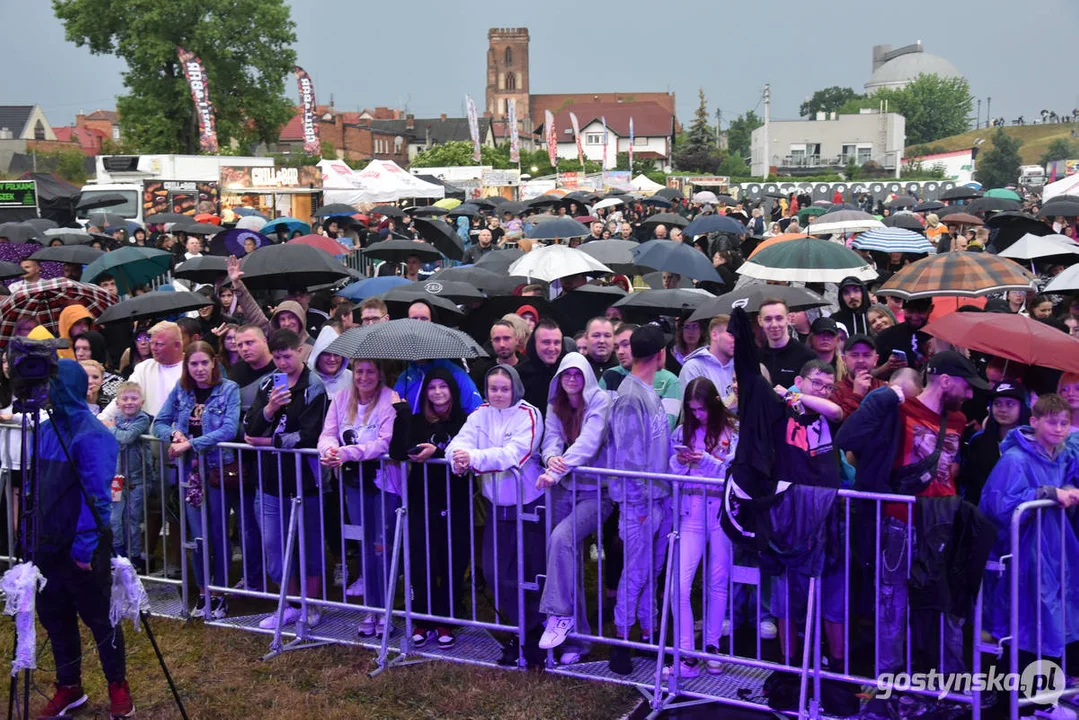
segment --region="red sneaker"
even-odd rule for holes
[[[129,687],[126,681],[110,683],[108,689],[110,701],[110,718],[125,718],[134,716],[135,710]]]
[[[47,705],[43,708],[38,717],[43,718],[53,718],[67,715],[68,711],[78,707],[86,703],[88,699],[81,686],[64,686],[57,684],[55,688],[55,694]]]

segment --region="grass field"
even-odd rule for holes
[[[252,717],[301,719],[488,719],[525,720],[571,718],[620,718],[636,706],[641,696],[630,688],[551,675],[540,671],[516,672],[439,662],[429,662],[390,670],[371,680],[366,674],[375,666],[372,652],[346,646],[327,646],[290,652],[263,662],[260,658],[269,649],[269,636],[156,618],[153,629],[184,698],[189,717],[226,720]],[[180,717],[146,634],[127,632],[128,675],[139,718],[165,720]],[[89,634],[84,632],[83,682],[90,699],[89,709],[78,715],[83,718],[108,718],[107,691]],[[39,711],[52,691],[52,657],[45,642],[33,678],[32,711]],[[0,623],[0,653],[9,653],[13,623],[5,617]],[[46,639],[43,629],[38,629],[39,646]]]
[[[1079,129],[1079,124],[1060,124],[1009,126],[1004,127],[1005,133],[1022,141],[1019,151],[1024,164],[1037,164],[1053,140],[1062,139],[1070,141],[1079,148],[1079,139],[1071,138],[1071,132]],[[942,148],[946,151],[952,151],[971,148],[975,140],[984,139],[986,144],[982,146],[983,151],[991,145],[992,136],[996,133],[996,128],[982,128],[959,135],[949,137],[926,144],[927,147]]]

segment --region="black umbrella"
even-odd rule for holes
[[[464,249],[460,238],[457,234],[455,228],[448,223],[440,219],[430,218],[416,218],[413,224],[416,230],[422,238],[430,243],[439,251],[448,258],[460,261],[464,256]]]
[[[779,299],[784,301],[790,309],[803,309],[828,305],[828,301],[815,293],[802,287],[754,283],[712,299],[708,299],[699,306],[690,317],[689,321],[707,321],[716,315],[722,314],[730,315],[735,307],[741,307],[748,313],[758,312],[762,302],[768,299]]]
[[[452,320],[452,324],[456,325],[458,320],[464,314],[452,300],[426,291],[416,283],[405,286],[397,286],[381,296],[389,310],[391,317],[405,318],[409,307],[418,300],[425,301],[433,307],[439,315],[438,320],[444,323]]]
[[[44,248],[32,254],[29,259],[41,261],[48,261],[88,265],[104,254],[104,251],[85,245],[64,245]]]
[[[710,258],[693,247],[684,243],[667,240],[652,240],[633,248],[632,253],[637,265],[658,270],[674,273],[697,280],[723,283]]]
[[[658,207],[669,208],[673,206],[673,202],[665,197],[657,196],[653,196],[641,199],[640,203],[647,205],[652,205]]]
[[[26,274],[19,264],[5,261],[0,261],[0,280],[4,280],[21,277]]]
[[[886,207],[893,210],[904,208],[911,208],[918,204],[918,200],[911,196],[899,196],[887,203]]]
[[[154,224],[185,223],[192,220],[191,216],[180,213],[168,212],[162,212],[144,217],[145,221],[147,225]]]
[[[425,206],[413,206],[406,209],[407,212],[415,217],[435,217],[447,215],[450,212],[445,208],[434,205],[429,205]]]
[[[77,211],[86,212],[91,210],[122,205],[129,201],[123,195],[116,193],[98,193],[93,194],[86,198],[81,197],[76,207]]]
[[[628,294],[618,286],[603,286],[587,284],[575,290],[563,294],[551,302],[552,314],[565,333],[573,334],[585,329],[589,320],[596,317],[604,316],[608,308]]]
[[[174,277],[191,280],[197,283],[214,283],[227,274],[227,257],[212,255],[201,255],[192,258],[177,266],[173,272]]]
[[[511,294],[515,288],[526,280],[509,276],[502,272],[496,272],[477,266],[460,266],[440,270],[430,276],[429,280],[449,281],[455,283],[466,283],[489,296]]]
[[[649,321],[658,316],[677,316],[688,313],[712,296],[704,292],[690,289],[651,289],[631,293],[614,303],[612,307],[618,308],[627,319]]]
[[[83,230],[64,228],[58,228],[45,231],[45,238],[48,243],[52,242],[56,239],[60,239],[64,245],[82,245],[89,244],[95,240],[95,237],[103,242],[107,240],[111,242],[113,238],[103,235],[93,235]]]
[[[365,327],[349,329],[330,344],[325,351],[353,359],[388,359],[414,361],[418,359],[451,359],[485,357],[487,354],[480,345],[464,333],[436,323],[405,319],[398,319]]]
[[[345,215],[346,216],[354,214],[358,212],[355,208],[349,205],[341,203],[332,203],[324,206],[312,213],[312,217],[324,217]]]
[[[963,186],[959,186],[945,191],[939,197],[940,200],[955,200],[979,198],[983,196],[982,191]]]
[[[632,252],[638,247],[638,243],[632,241],[612,239],[585,242],[578,249],[590,255],[608,267],[616,273],[630,275],[639,273],[637,263]]]
[[[1070,217],[1079,217],[1079,197],[1063,196],[1058,196],[1046,202],[1037,215],[1039,217],[1053,217],[1057,216]]]
[[[381,215],[386,217],[401,218],[406,214],[399,208],[395,206],[382,204],[384,205],[379,205],[371,209],[370,214],[374,214]]]
[[[910,230],[924,234],[924,228],[918,218],[912,214],[908,213],[899,213],[883,218],[882,223],[887,227],[896,227]]]
[[[502,204],[498,208],[498,213],[510,213],[514,215],[520,214],[534,207],[527,201],[513,201]]]
[[[509,248],[492,251],[485,254],[475,263],[475,267],[484,269],[489,271],[506,275],[510,266],[519,259],[524,256],[524,252],[515,248]]]
[[[480,208],[474,204],[468,203],[464,203],[446,213],[448,217],[465,216],[472,217],[480,214]]]
[[[94,321],[98,324],[107,324],[115,322],[129,322],[139,319],[169,316],[201,308],[213,304],[208,298],[200,293],[172,291],[153,291],[118,303],[107,309]]]
[[[685,227],[689,224],[688,220],[680,215],[673,213],[659,213],[648,217],[641,223],[641,227],[654,227],[661,224],[669,226]]]
[[[557,217],[545,222],[539,223],[526,233],[525,237],[532,239],[549,239],[583,237],[590,234],[589,228],[569,217]]]
[[[668,188],[663,188],[655,193],[652,197],[659,197],[671,200],[680,200],[684,197],[681,191],[675,188],[666,187]]]
[[[967,207],[967,211],[973,214],[983,214],[988,212],[1001,211],[1014,211],[1019,210],[1022,206],[1020,202],[1009,198],[993,197],[986,197],[984,196],[971,202]]]
[[[392,239],[378,242],[361,251],[364,256],[375,259],[379,259],[394,262],[406,262],[409,257],[415,255],[425,262],[440,260],[443,256],[435,247],[425,242],[401,239]]]
[[[18,222],[9,222],[0,224],[0,237],[6,237],[12,244],[20,244],[31,242],[42,244],[47,243],[47,236],[40,230],[29,224]]]
[[[498,196],[490,197],[473,199],[469,200],[470,203],[482,209],[492,210],[506,200]]]
[[[487,297],[480,306],[467,314],[460,322],[460,328],[481,343],[488,341],[491,325],[506,314],[515,314],[520,307],[527,305],[534,307],[540,317],[555,317],[551,304],[544,297],[531,297],[512,295],[507,296]],[[569,327],[563,326],[568,333]]]
[[[915,212],[934,212],[947,206],[942,203],[937,201],[930,201],[916,205],[911,209]]]
[[[467,304],[485,299],[485,294],[471,284],[460,281],[447,280],[442,278],[436,279],[427,279],[408,285],[402,285],[390,290],[406,291],[412,289],[418,292],[421,291],[456,303]]]
[[[995,214],[986,220],[985,226],[991,228],[1001,228],[1013,226],[1028,226],[1033,229],[1039,228],[1046,228],[1046,234],[1052,234],[1052,229],[1043,222],[1039,220],[1032,215],[1021,211],[1004,211]]]
[[[965,214],[969,214],[968,211],[969,206],[965,205],[951,205],[940,209],[936,213],[939,219],[943,220],[947,216],[961,213]]]
[[[333,282],[352,277],[341,263],[325,252],[311,246],[299,244],[281,244],[261,247],[246,256],[243,261],[243,282],[251,289],[261,289],[307,287]]]
[[[179,222],[171,229],[175,232],[182,232],[193,235],[214,235],[222,231],[222,227],[208,223],[197,223],[191,221],[189,222]]]
[[[535,208],[558,205],[562,198],[552,195],[541,195],[526,201],[529,207]]]
[[[47,234],[46,231],[56,229],[59,227],[57,223],[51,219],[37,217],[39,218],[31,218],[23,221],[25,224],[30,225]]]
[[[88,216],[88,221],[89,225],[101,228],[113,226],[123,226],[126,222],[126,218],[118,214],[112,213],[96,213]]]

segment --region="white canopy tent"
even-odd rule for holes
[[[324,203],[342,203],[355,206],[364,203],[370,204],[392,202],[405,198],[425,198],[442,199],[445,195],[444,187],[423,181],[407,172],[391,161],[374,160],[361,171],[354,171],[341,160],[323,160],[318,164],[323,176]]]
[[[643,174],[640,174],[633,179],[631,183],[634,191],[645,192],[653,193],[663,189],[664,186],[653,181]]]
[[[1042,192],[1042,200],[1047,201],[1057,196],[1079,196],[1079,173],[1045,185]]]

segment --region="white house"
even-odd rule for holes
[[[606,120],[607,134],[606,142],[608,167],[613,169],[619,152],[628,152],[630,145],[630,118],[633,122],[633,151],[635,160],[654,159],[663,170],[669,170],[676,125],[674,115],[655,102],[631,103],[613,103],[584,102],[570,104],[554,115],[557,141],[557,157],[574,160],[579,156],[573,133],[570,112],[575,113],[579,123],[583,153],[588,160],[603,162],[604,140],[603,121]],[[541,124],[536,131],[536,147],[544,147],[545,128]]]

